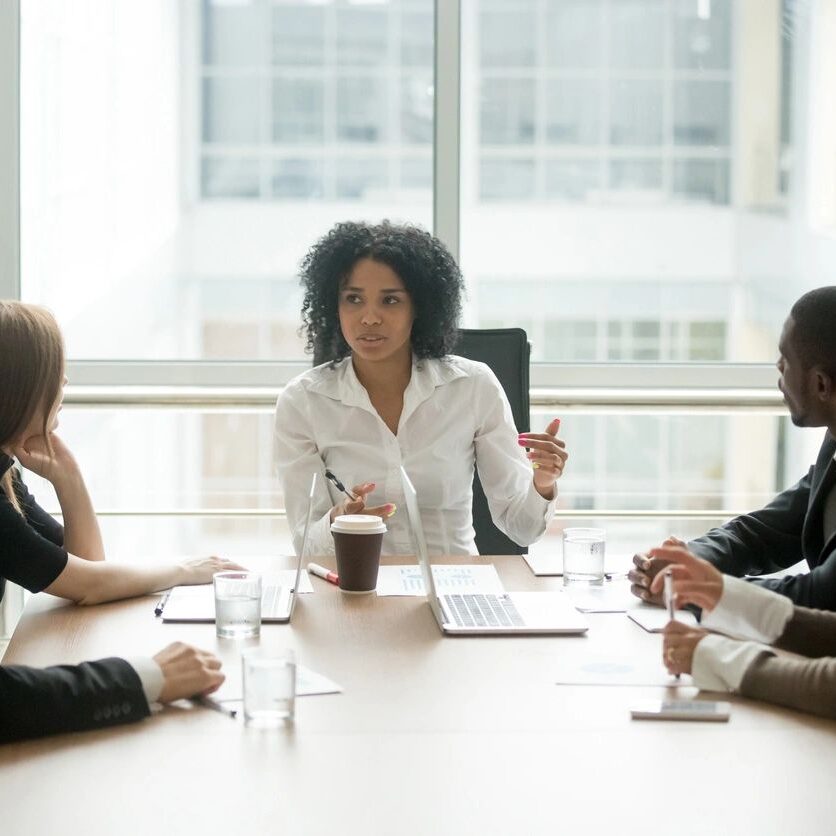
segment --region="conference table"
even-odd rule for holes
[[[175,639],[217,652],[229,676],[226,692],[240,691],[241,647],[293,648],[300,663],[340,684],[342,694],[297,697],[295,723],[267,731],[189,703],[176,703],[143,722],[98,731],[64,735],[0,747],[0,832],[5,836],[68,833],[101,834],[546,834],[832,833],[836,819],[836,723],[735,697],[729,723],[630,720],[630,705],[645,699],[696,695],[690,686],[556,684],[595,660],[659,668],[661,636],[643,631],[622,613],[590,614],[586,636],[534,637],[442,637],[425,597],[346,596],[332,585],[313,577],[314,593],[299,596],[291,625],[264,624],[259,640],[217,640],[212,624],[166,624],[154,616],[154,596],[83,609],[43,594],[31,598],[4,657],[4,664],[51,665],[113,655],[152,654]],[[475,558],[476,563],[493,562],[507,590],[561,589],[561,578],[536,578],[520,557]],[[276,558],[254,568],[290,567],[290,559]],[[460,558],[433,558],[433,563],[463,563]],[[409,563],[401,557],[384,559],[384,563]]]

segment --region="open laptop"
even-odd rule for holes
[[[261,622],[288,623],[292,617],[299,588],[304,558],[308,550],[308,543],[312,520],[314,503],[318,482],[318,473],[313,473],[309,494],[308,508],[301,547],[298,555],[294,581],[291,585],[283,584],[267,576],[263,577]],[[213,585],[201,585],[199,586],[181,586],[173,588],[162,609],[162,621],[167,622],[215,622]]]
[[[520,592],[496,594],[446,594],[438,597],[431,568],[415,489],[405,469],[401,467],[401,477],[414,548],[419,561],[429,604],[443,633],[449,635],[524,635],[547,634],[582,634],[588,630],[588,623],[562,592]]]

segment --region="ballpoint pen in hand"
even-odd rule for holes
[[[345,494],[353,501],[357,501],[358,497],[346,489],[343,483],[328,469],[325,470],[325,475],[328,480],[332,482],[337,489]]]

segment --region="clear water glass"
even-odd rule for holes
[[[213,577],[214,587],[216,634],[219,638],[251,638],[260,636],[261,616],[262,582],[260,574],[242,571],[217,572]]]
[[[563,532],[563,585],[603,586],[606,535],[604,529],[592,528],[566,528]]]
[[[242,653],[243,695],[245,721],[247,725],[265,728],[274,728],[293,722],[295,709],[296,665],[295,655],[292,650],[268,651],[259,648]]]

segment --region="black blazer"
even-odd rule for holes
[[[139,676],[129,663],[120,658],[110,658],[73,666],[58,666],[42,669],[19,666],[0,666],[0,743],[64,732],[90,730],[139,720],[149,715],[150,711]]]
[[[817,609],[836,610],[836,532],[831,532],[828,542],[824,542],[823,522],[824,504],[829,492],[836,484],[836,439],[827,432],[815,464],[798,483],[780,494],[761,510],[741,516],[691,542],[689,546],[698,555],[708,560],[723,572],[735,576],[769,574],[789,567],[805,558],[810,568],[810,573],[775,579],[757,579],[756,583],[786,596],[799,605]]]

